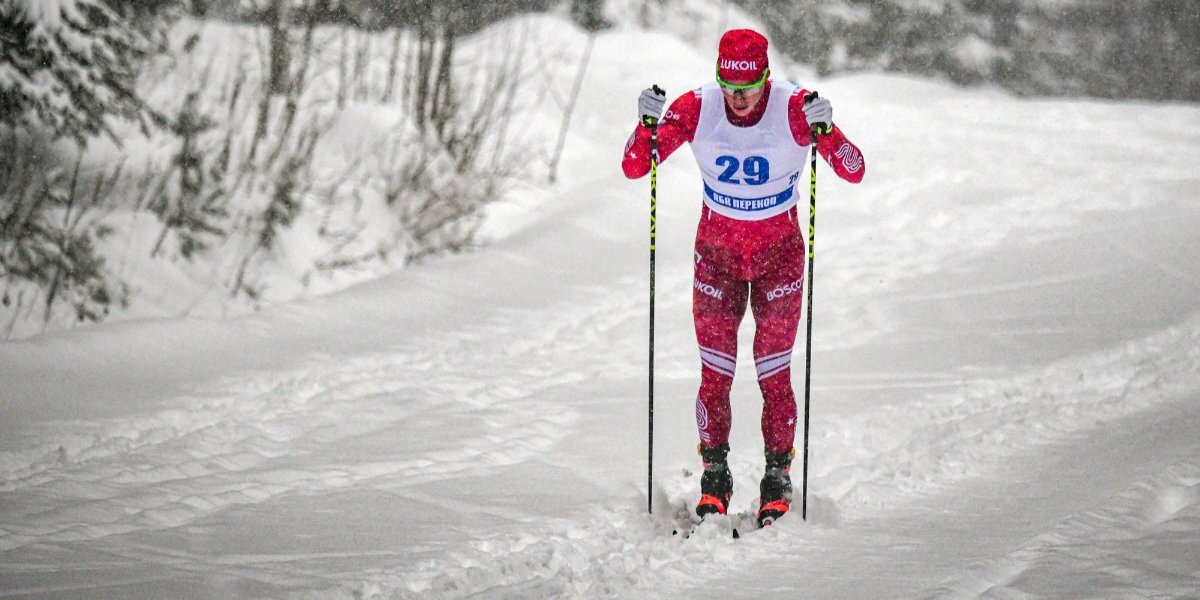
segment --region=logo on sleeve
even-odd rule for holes
[[[843,167],[850,173],[857,173],[863,166],[863,160],[861,154],[848,143],[843,143],[836,152],[836,157],[841,159]]]

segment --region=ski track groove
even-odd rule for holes
[[[514,313],[470,332],[344,363],[327,358],[288,374],[268,374],[243,381],[224,381],[207,394],[170,401],[171,408],[126,422],[63,423],[59,440],[0,453],[1,492],[7,505],[0,526],[0,552],[38,543],[92,540],[139,531],[180,527],[229,507],[259,503],[288,494],[324,492],[374,481],[401,480],[408,485],[464,477],[527,461],[552,449],[577,425],[579,413],[555,391],[595,377],[632,377],[629,368],[599,356],[589,369],[568,368],[554,357],[595,350],[606,338],[606,332],[641,317],[636,301],[604,301],[580,311],[578,305],[548,320],[539,312]],[[405,457],[383,460],[339,459],[334,448],[339,441],[400,426],[407,419],[465,411],[473,422],[452,450],[406,452]],[[630,354],[632,350],[612,343],[609,352]]]
[[[1139,598],[1191,598],[1200,588],[1199,550],[1194,540],[1195,523],[1200,520],[1200,464],[1193,459],[1177,461],[1153,476],[1137,482],[1092,510],[1068,517],[1051,530],[1034,537],[1007,555],[971,566],[965,575],[944,582],[923,596],[929,598],[956,597],[1007,598],[1052,595],[1060,597],[1077,596],[1080,590],[1054,583],[1055,569],[1087,573],[1091,589],[1123,590],[1122,597]],[[1139,556],[1154,556],[1154,561],[1120,559],[1131,546],[1140,547]]]
[[[887,408],[888,414],[846,417],[817,425],[824,438],[815,445],[825,449],[816,464],[830,465],[813,474],[809,523],[787,518],[772,528],[732,541],[727,530],[701,530],[685,541],[669,533],[684,523],[699,484],[697,472],[661,476],[656,492],[659,502],[653,519],[631,505],[538,527],[534,531],[495,536],[475,541],[470,549],[412,567],[368,572],[360,585],[330,593],[332,597],[380,598],[448,597],[609,597],[651,593],[672,594],[740,566],[770,560],[779,546],[800,547],[816,542],[842,522],[869,518],[873,513],[950,489],[956,481],[982,476],[1018,454],[1116,420],[1172,402],[1178,402],[1200,389],[1200,316],[1187,323],[1107,351],[1069,359],[1014,378],[978,381],[957,392],[939,394],[919,403]],[[731,456],[739,487],[751,485],[756,464],[747,456]],[[1077,416],[1086,410],[1093,418],[1081,421]]]
[[[885,419],[875,415],[858,416],[842,423],[816,425],[827,433],[815,446],[832,457],[854,457],[849,464],[827,468],[814,474],[814,488],[830,490],[844,512],[889,502],[890,490],[911,493],[932,493],[960,479],[979,475],[1014,452],[1062,439],[1071,434],[1182,398],[1200,388],[1200,318],[1193,317],[1188,323],[1107,352],[1062,361],[1047,368],[1009,380],[976,383],[964,392],[943,394],[898,407],[887,407]],[[835,465],[846,459],[819,460],[815,463]],[[1086,412],[1091,419],[1078,418]]]

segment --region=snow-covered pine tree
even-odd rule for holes
[[[4,316],[0,331],[0,339],[10,337],[19,322],[47,324],[57,316],[61,320],[98,321],[108,314],[111,306],[125,304],[128,296],[127,287],[107,272],[104,258],[96,251],[96,244],[112,231],[90,216],[99,197],[110,192],[113,183],[120,175],[118,169],[109,180],[99,179],[89,191],[79,180],[80,159],[69,174],[58,168],[40,169],[37,155],[18,154],[5,157],[4,176],[0,176],[0,263],[0,315]],[[10,138],[11,147],[16,147],[15,138]]]
[[[133,87],[140,61],[156,48],[175,0],[4,0],[0,2],[0,278],[0,337],[12,336],[18,328],[26,336],[32,323],[59,320],[96,321],[127,300],[127,288],[109,272],[97,246],[112,230],[102,224],[100,202],[121,175],[119,165],[108,179],[102,174],[81,176],[82,147],[97,136],[107,135],[120,144],[110,125],[112,117],[142,122],[145,116],[158,117],[146,108]],[[63,163],[74,155],[74,168]]]
[[[152,25],[152,19],[127,18],[140,15],[123,15],[107,0],[4,0],[0,5],[0,125],[16,130],[37,129],[55,138],[71,138],[84,146],[93,135],[113,134],[106,120],[110,115],[135,120],[141,120],[144,107],[133,88],[137,62],[151,50],[150,39],[138,25]]]

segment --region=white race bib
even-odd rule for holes
[[[701,88],[701,113],[691,146],[704,180],[704,202],[713,212],[739,220],[761,220],[785,213],[799,201],[794,188],[805,166],[806,149],[797,144],[792,134],[788,120],[788,102],[796,87],[789,83],[772,81],[772,89],[763,117],[755,126],[738,127],[730,123],[726,117],[723,93],[714,81]]]

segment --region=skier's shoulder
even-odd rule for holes
[[[701,88],[696,88],[679,96],[671,103],[663,117],[664,124],[668,122],[676,122],[685,125],[689,124],[694,125],[699,119],[703,96]]]
[[[682,94],[673,101],[671,105],[672,108],[678,107],[682,109],[686,108],[699,107],[703,99],[703,86],[688,91]]]
[[[791,82],[786,82],[790,91],[789,100],[789,108],[794,109],[798,107],[802,109],[806,99],[811,93],[809,89],[799,83]]]

